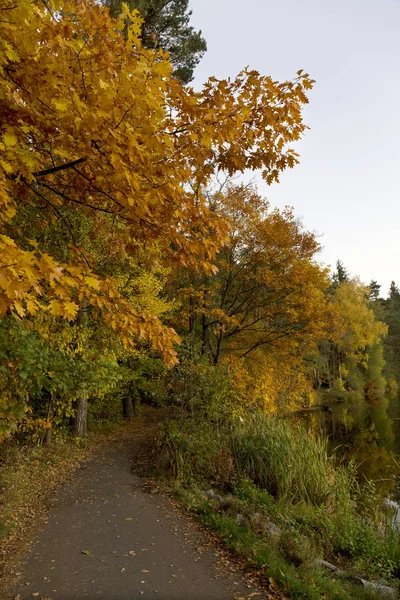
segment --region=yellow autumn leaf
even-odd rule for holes
[[[77,313],[79,308],[77,304],[73,302],[64,302],[63,305],[64,309],[63,314],[67,319],[71,320],[75,319]]]
[[[84,279],[85,283],[90,287],[94,289],[99,290],[100,288],[100,281],[94,277],[88,276],[87,275]]]
[[[14,308],[21,317],[25,316],[26,311],[25,310],[21,302],[14,302]]]
[[[35,156],[30,152],[21,153],[20,157],[22,162],[29,168],[34,168],[36,167],[36,163]]]
[[[3,142],[6,146],[11,147],[16,145],[18,141],[18,139],[16,135],[13,133],[9,132],[7,133],[6,133],[2,136]]]
[[[14,169],[12,165],[3,160],[0,160],[0,164],[3,168],[6,173],[12,173]]]
[[[58,99],[54,100],[53,100],[52,104],[56,107],[56,109],[62,112],[64,112],[71,108],[68,102],[64,100]]]
[[[27,310],[29,313],[33,314],[38,311],[38,307],[37,303],[29,299],[26,302]]]
[[[50,301],[49,305],[49,309],[52,313],[53,315],[57,317],[59,316],[63,316],[64,312],[64,308],[63,303],[59,300],[54,299]]]

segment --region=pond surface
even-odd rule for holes
[[[358,406],[353,406],[349,403],[336,403],[331,405],[315,406],[295,412],[295,418],[300,420],[322,437],[328,438],[330,452],[336,456],[340,462],[346,463],[353,458],[358,467],[359,479],[361,483],[367,479],[372,480],[380,492],[400,504],[400,398],[392,398],[387,407],[362,404]]]

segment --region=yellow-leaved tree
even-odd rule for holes
[[[223,191],[210,195],[210,204],[216,212],[224,214],[230,225],[229,235],[215,258],[218,272],[212,275],[203,274],[187,269],[185,278],[180,270],[177,276],[177,286],[182,296],[182,307],[176,327],[179,333],[185,335],[184,325],[188,326],[188,335],[193,346],[200,345],[202,353],[215,364],[224,363],[244,381],[247,373],[248,389],[244,386],[241,394],[244,406],[251,395],[265,410],[272,411],[280,407],[286,410],[302,400],[302,395],[313,395],[312,385],[304,359],[309,353],[317,350],[319,340],[325,333],[331,320],[331,312],[326,293],[329,286],[328,272],[316,260],[320,247],[314,234],[305,230],[290,208],[281,210],[271,209],[265,199],[260,196],[254,186],[228,185]]]
[[[116,260],[134,255],[137,244],[158,246],[157,261],[194,267],[213,273],[216,254],[226,236],[228,226],[224,217],[210,210],[202,192],[217,169],[231,174],[246,169],[261,169],[267,182],[277,181],[280,171],[297,163],[297,155],[288,145],[300,138],[305,129],[300,112],[313,81],[300,70],[294,80],[280,83],[247,69],[232,80],[210,79],[199,93],[172,78],[170,62],[162,50],[145,49],[140,41],[141,17],[125,8],[117,20],[110,17],[108,10],[91,0],[54,0],[32,3],[27,0],[2,0],[0,31],[0,319],[11,313],[22,319],[39,311],[73,321],[90,310],[91,317],[111,328],[127,346],[142,338],[162,354],[169,365],[177,361],[174,345],[180,340],[174,330],[164,325],[158,314],[135,303],[121,291],[110,266]],[[46,243],[46,233],[57,224],[60,231],[60,247]],[[107,268],[98,258],[98,247],[103,257],[111,257]],[[91,243],[82,242],[82,229]]]

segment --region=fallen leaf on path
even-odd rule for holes
[[[150,573],[150,571],[146,569],[142,569],[144,570],[141,570],[141,572],[146,574],[149,573]]]
[[[125,568],[122,568],[120,571],[121,573],[125,571]]]
[[[129,555],[134,556],[136,555],[136,552],[133,550],[132,550],[128,552]]]

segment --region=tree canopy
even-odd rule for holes
[[[243,71],[233,82],[210,79],[199,93],[183,86],[171,76],[171,65],[161,50],[144,49],[140,40],[141,18],[130,14],[127,6],[116,22],[97,4],[77,1],[35,6],[23,1],[4,10],[9,19],[1,21],[1,62],[2,94],[0,100],[3,119],[1,139],[1,221],[3,232],[0,240],[1,262],[0,278],[1,314],[13,309],[21,316],[41,308],[73,320],[84,297],[101,312],[108,324],[122,335],[126,342],[137,335],[146,337],[172,360],[174,334],[150,314],[139,313],[118,293],[112,278],[95,271],[93,258],[74,243],[74,225],[62,217],[65,207],[90,218],[90,236],[114,253],[129,253],[137,242],[157,241],[160,253],[184,265],[194,262],[209,271],[227,226],[208,209],[201,192],[217,168],[231,173],[249,168],[263,168],[267,181],[277,180],[280,170],[297,163],[297,156],[286,144],[299,138],[305,127],[301,119],[301,105],[306,102],[305,90],[313,85],[307,75],[300,72],[295,82],[278,83],[253,71]],[[43,250],[39,239],[31,239],[16,226],[16,219],[29,206],[35,208],[44,231],[53,220],[61,219],[71,239],[68,260],[62,263]],[[120,32],[129,24],[126,40]]]
[[[140,35],[143,46],[153,49],[156,45],[169,53],[170,60],[173,67],[173,75],[186,84],[192,80],[194,69],[207,49],[207,45],[201,31],[197,31],[190,24],[190,19],[192,12],[188,10],[189,0],[128,0],[127,4],[131,11],[138,9],[143,20]],[[118,0],[104,0],[104,5],[109,7],[112,17],[117,18],[122,9],[122,2]]]
[[[253,186],[242,186],[228,185],[225,190],[212,196],[210,204],[215,212],[225,215],[230,225],[227,240],[218,253],[216,260],[218,271],[212,275],[204,276],[189,272],[186,282],[180,273],[178,286],[183,285],[184,298],[189,299],[188,315],[192,337],[200,328],[203,350],[216,364],[224,353],[245,357],[257,350],[273,347],[275,354],[282,345],[291,346],[297,345],[301,337],[304,346],[316,341],[325,321],[325,304],[324,291],[329,285],[326,272],[315,261],[319,246],[313,234],[303,230],[301,223],[295,218],[291,209],[271,210],[267,201],[261,197]]]
[[[59,336],[67,335],[66,353],[83,362],[101,360],[102,339],[110,339],[110,364],[116,361],[118,343],[138,347],[144,343],[161,354],[168,365],[174,364],[179,337],[165,319],[159,287],[150,283],[177,266],[210,275],[217,271],[216,258],[228,235],[231,217],[210,207],[205,191],[218,171],[230,176],[248,169],[261,169],[267,183],[279,180],[279,172],[298,163],[298,157],[290,145],[301,137],[306,128],[301,112],[313,83],[306,72],[299,71],[293,81],[278,82],[247,68],[230,81],[210,78],[199,92],[184,86],[173,74],[173,65],[161,46],[147,48],[143,43],[143,18],[124,5],[116,20],[96,1],[66,0],[35,4],[22,0],[15,4],[5,4],[0,25],[1,130],[0,135],[0,318],[19,319],[33,334],[50,340],[50,347]],[[19,368],[20,360],[14,357],[5,370]],[[82,387],[83,397],[87,397],[89,382]],[[85,338],[86,344],[77,342],[77,332]],[[21,382],[20,393],[24,399],[25,384]]]

